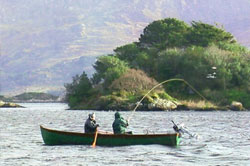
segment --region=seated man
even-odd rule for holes
[[[128,121],[127,121],[122,117],[121,116],[119,112],[116,112],[115,115],[115,119],[112,125],[114,134],[132,134],[132,132],[125,132],[125,128],[126,129],[128,125]]]
[[[95,133],[97,129],[98,126],[99,128],[99,124],[96,124],[95,117],[95,113],[91,113],[93,114],[89,114],[89,116],[85,123],[84,130],[85,128],[85,133]]]

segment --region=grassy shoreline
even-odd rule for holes
[[[143,107],[139,107],[136,111],[154,112],[157,111],[250,111],[249,109],[244,109],[246,108],[240,109],[231,109],[233,108],[229,105],[225,106],[219,106],[214,104],[210,102],[207,102],[203,100],[196,101],[192,100],[183,100],[178,102],[182,103],[177,107],[178,108],[165,110],[157,109],[143,109]],[[106,111],[132,111],[134,107],[126,109],[122,109],[118,107],[116,108],[118,109],[109,109],[101,108],[97,109],[89,108],[85,106],[81,106],[80,104],[80,106],[68,109],[71,110],[87,110]]]

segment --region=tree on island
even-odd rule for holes
[[[74,97],[73,103],[69,101],[69,105],[73,107],[89,103],[94,99],[97,99],[103,96],[112,94],[115,91],[110,86],[131,69],[139,69],[145,72],[149,76],[159,82],[173,78],[181,78],[186,80],[210,100],[222,105],[229,104],[234,100],[242,102],[245,107],[250,108],[250,54],[248,49],[238,44],[231,33],[227,32],[223,29],[216,26],[194,21],[189,25],[182,21],[172,18],[166,18],[166,19],[155,21],[146,26],[138,41],[133,43],[118,47],[114,49],[114,53],[106,56],[99,57],[94,65],[96,72],[90,79],[85,78],[83,81],[76,81],[74,77],[72,84],[67,84],[66,89],[69,98]],[[193,99],[197,98],[190,91],[188,87],[181,83],[170,83],[164,86],[165,90],[170,94],[181,99],[189,98]],[[81,93],[71,93],[71,89],[77,88]],[[214,77],[208,77],[209,74]]]

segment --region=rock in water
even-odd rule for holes
[[[230,109],[236,111],[240,111],[244,110],[244,108],[241,102],[233,101],[230,106]]]

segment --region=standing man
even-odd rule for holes
[[[89,114],[89,116],[85,123],[84,130],[85,128],[85,133],[95,133],[97,129],[98,126],[99,128],[99,124],[96,124],[95,115],[95,113],[91,113],[93,114]]]

